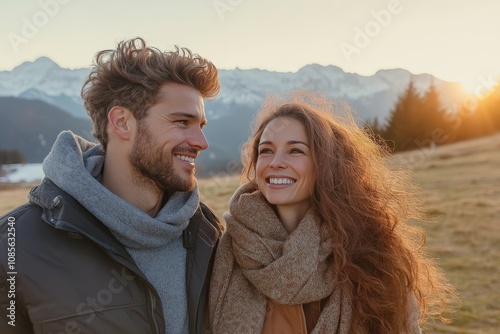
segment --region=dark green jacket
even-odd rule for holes
[[[27,333],[46,334],[75,333],[132,334],[165,333],[162,305],[158,294],[139,269],[124,247],[101,222],[70,196],[45,178],[42,184],[32,189],[30,196],[31,201],[0,218],[0,334]],[[187,271],[186,280],[190,333],[201,333],[204,319],[207,294],[215,249],[222,230],[217,218],[207,207],[201,204],[183,234],[184,245],[187,249]]]

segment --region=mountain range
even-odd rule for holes
[[[63,130],[70,129],[75,133],[89,140],[93,139],[91,132],[91,123],[88,119],[77,118],[67,112],[44,101],[10,97],[0,97],[0,149],[16,149],[22,152],[28,162],[41,162],[48,153],[58,134]]]
[[[428,74],[413,74],[403,69],[381,70],[370,76],[364,76],[354,73],[349,73],[336,66],[324,66],[310,63],[296,72],[278,72],[256,69],[243,70],[237,68],[233,70],[219,70],[221,89],[220,94],[213,100],[206,101],[205,108],[209,125],[204,130],[210,145],[209,149],[201,154],[198,171],[205,173],[228,170],[227,164],[232,161],[239,161],[240,148],[249,135],[249,127],[254,115],[267,95],[274,93],[278,94],[300,89],[319,91],[332,98],[348,102],[356,111],[362,120],[372,120],[376,118],[383,124],[398,97],[412,80],[419,91],[424,93],[432,83],[440,94],[442,107],[451,108],[461,102],[466,96],[459,83],[445,81]],[[50,118],[52,124],[61,120],[60,116],[54,117],[64,112],[86,123],[85,131],[89,134],[90,125],[80,97],[80,92],[84,79],[89,73],[89,68],[71,69],[62,68],[48,57],[42,57],[32,62],[25,62],[10,71],[0,71],[0,96],[18,98],[24,100],[21,104],[37,100],[41,101],[31,105],[32,112],[40,113],[39,119]],[[39,154],[25,154],[30,162],[39,162],[41,157],[52,145],[47,139],[44,146],[37,147]],[[0,147],[13,147],[22,139],[18,136],[5,137],[0,134]],[[6,102],[13,104],[12,100],[0,99],[0,110],[7,110]],[[57,112],[48,113],[46,104],[53,106]],[[41,128],[45,122],[36,123],[39,132],[44,132]],[[7,125],[3,120],[0,126],[1,134]],[[39,138],[37,131],[33,130],[33,138]],[[80,127],[74,131],[83,131]],[[79,121],[74,121],[74,127]]]

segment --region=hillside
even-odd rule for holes
[[[425,199],[424,211],[432,217],[430,222],[422,226],[427,234],[427,251],[437,261],[459,293],[463,303],[454,317],[456,321],[452,325],[431,324],[427,333],[440,334],[452,333],[471,334],[497,334],[500,327],[500,279],[500,197],[500,134],[492,136],[422,151],[414,151],[396,155],[391,159],[392,163],[405,165],[413,170],[415,179],[422,189],[422,193]],[[210,205],[220,217],[227,209],[227,204],[238,184],[238,176],[225,173],[219,173],[213,177],[199,180],[200,190],[203,201]],[[30,186],[15,187],[14,185],[0,184],[0,215],[25,202]]]
[[[398,96],[412,80],[420,93],[426,91],[432,83],[439,92],[443,107],[454,109],[466,96],[459,83],[445,81],[428,74],[414,74],[404,69],[392,69],[380,70],[369,77],[347,72],[336,66],[324,66],[316,64],[304,65],[298,72],[278,72],[255,69],[242,70],[237,68],[233,70],[220,69],[219,74],[221,89],[220,94],[212,100],[206,101],[205,110],[209,124],[204,130],[210,145],[199,157],[199,175],[210,176],[220,172],[227,172],[229,165],[239,160],[240,148],[248,136],[250,122],[263,101],[268,94],[280,94],[296,90],[310,90],[320,92],[336,100],[346,102],[353,107],[361,120],[372,120],[376,118],[382,124],[396,101]],[[89,68],[71,69],[62,68],[48,57],[42,57],[32,62],[25,62],[10,71],[0,71],[0,95],[26,99],[44,101],[65,111],[84,122],[88,120],[80,95],[81,86],[89,72]],[[29,162],[41,162],[47,149],[41,147],[36,139],[42,133],[47,146],[57,134],[60,128],[50,130],[43,127],[58,123],[62,116],[54,118],[48,114],[44,114],[45,121],[38,123],[38,128],[30,127],[29,136],[36,138],[23,146],[29,147],[30,153],[22,151],[28,158]],[[6,147],[20,146],[19,140],[11,134],[8,138],[4,134],[2,143]],[[80,127],[76,125],[66,126],[80,134]],[[11,108],[0,100],[0,110]],[[33,112],[39,114],[45,113],[35,108]],[[19,131],[15,126],[11,131]],[[33,106],[39,105],[37,101]]]
[[[9,97],[0,97],[0,148],[5,149],[18,149],[23,153],[28,162],[41,162],[48,153],[59,132],[63,130],[71,130],[77,134],[91,140],[91,124],[89,120],[77,118],[58,108],[45,102],[37,100],[32,100]]]
[[[220,94],[213,100],[215,108],[207,112],[209,120],[226,116],[228,112],[237,114],[239,109],[258,106],[268,93],[282,93],[300,89],[320,91],[330,97],[347,101],[354,107],[363,119],[372,119],[376,117],[381,121],[387,116],[398,96],[412,79],[420,93],[427,90],[432,82],[440,93],[445,108],[454,106],[466,97],[461,84],[442,80],[427,73],[415,74],[403,69],[382,69],[370,76],[366,76],[348,72],[334,65],[324,66],[316,64],[310,64],[304,66],[296,72],[279,72],[256,69],[242,70],[238,68],[233,70],[219,69],[219,78],[221,85]],[[62,68],[48,57],[41,57],[32,62],[24,62],[10,71],[0,71],[0,96],[11,96],[23,98],[43,100],[64,110],[77,117],[86,118],[86,113],[81,103],[80,91],[85,78],[89,72],[89,68],[70,69]]]
[[[500,279],[500,169],[500,134],[492,136],[422,151],[414,151],[396,155],[392,158],[392,162],[399,165],[403,164],[414,171],[414,178],[421,187],[425,201],[423,210],[432,217],[430,222],[422,226],[427,232],[427,250],[443,269],[451,282],[458,290],[463,304],[455,315],[455,321],[452,325],[431,324],[427,333],[440,334],[450,333],[473,334],[498,334],[500,326]],[[215,209],[220,218],[227,209],[227,204],[238,183],[238,177],[220,174],[216,178],[201,180],[202,199]]]

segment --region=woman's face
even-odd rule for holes
[[[303,214],[309,209],[314,186],[314,167],[307,135],[304,126],[296,119],[285,117],[281,117],[271,121],[263,131],[258,148],[258,156],[256,164],[256,172],[258,187],[270,204],[277,205],[278,212],[285,207],[288,211],[291,207]]]

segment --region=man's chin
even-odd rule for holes
[[[176,177],[176,178],[184,184],[189,185],[189,187],[193,188],[196,182],[195,181],[195,169],[179,169],[181,170],[177,170]]]
[[[190,177],[187,176],[181,177],[178,176],[175,182],[170,185],[170,190],[185,192],[191,191],[195,188],[196,184],[196,182],[194,176]]]

